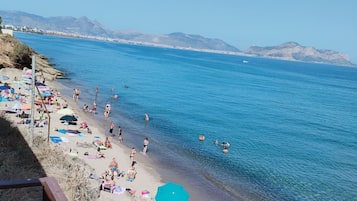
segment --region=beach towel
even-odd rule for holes
[[[112,188],[112,193],[115,194],[119,195],[124,193],[126,190],[126,188],[121,186],[115,186],[113,187]]]
[[[63,134],[66,134],[66,130],[64,129],[58,129],[57,132],[59,132]]]
[[[60,137],[62,141],[63,142],[68,143],[69,141],[70,140],[64,137]]]
[[[51,142],[55,143],[59,143],[63,141],[62,140],[61,137],[57,136],[50,136],[50,138]]]
[[[84,155],[85,158],[90,159],[99,159],[101,158],[97,158],[96,155],[90,154],[88,155]]]
[[[87,136],[83,133],[78,133],[78,136],[80,137],[84,137]]]
[[[71,129],[65,131],[68,133],[71,133],[76,134],[81,133],[77,130],[69,130]]]

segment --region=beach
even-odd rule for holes
[[[131,147],[126,146],[124,143],[118,143],[118,138],[109,136],[106,127],[101,126],[100,123],[93,119],[93,115],[104,115],[86,112],[70,97],[65,97],[60,93],[61,91],[55,80],[46,79],[45,84],[53,94],[52,104],[46,104],[46,109],[51,112],[47,114],[43,111],[39,112],[35,112],[34,119],[43,119],[47,121],[38,127],[34,127],[34,133],[31,137],[29,126],[24,120],[16,115],[20,112],[12,113],[4,113],[5,117],[15,126],[20,130],[24,138],[35,139],[37,135],[46,139],[50,134],[52,140],[48,142],[50,147],[56,150],[65,157],[70,159],[75,158],[81,159],[89,168],[89,174],[82,180],[87,180],[94,189],[98,189],[103,179],[98,179],[107,171],[109,171],[109,164],[114,157],[117,162],[119,170],[123,175],[114,177],[115,185],[123,187],[128,190],[116,194],[104,191],[100,191],[100,196],[98,200],[133,200],[150,200],[154,198],[158,187],[164,184],[146,154],[141,153],[143,147],[136,147],[136,153],[134,157],[136,174],[135,179],[129,180],[126,174],[132,164],[130,156]],[[21,106],[31,102],[29,86],[19,81],[26,74],[26,69],[22,70],[7,68],[0,69],[0,74],[8,76],[10,79],[5,81],[10,87],[14,88],[16,94],[20,94]],[[73,111],[73,115],[77,118],[77,125],[66,124],[60,121],[60,118],[65,115],[59,113],[64,107]],[[113,147],[101,150],[105,158],[96,158],[97,146],[92,143],[99,140],[104,143],[107,135]],[[3,101],[0,106],[3,111],[7,111],[14,110],[14,105],[18,101]],[[55,177],[59,182],[60,186],[64,189],[63,185],[69,185],[61,183],[62,178],[55,174],[51,175],[51,172],[56,172],[56,170],[48,170],[44,167],[49,176]],[[88,133],[88,129],[79,127],[84,121],[90,129],[92,133]],[[68,192],[65,193],[68,199],[73,200]],[[26,114],[30,114],[30,110],[21,110]],[[38,79],[42,81],[41,74],[37,73]],[[110,123],[110,118],[103,123]],[[117,128],[116,126],[113,133],[116,134]],[[144,195],[143,192],[149,192]]]

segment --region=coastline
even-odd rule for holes
[[[63,137],[69,141],[57,144],[50,142],[49,146],[53,149],[59,150],[65,157],[73,158],[69,155],[70,150],[78,154],[76,157],[82,161],[92,169],[91,174],[100,175],[108,169],[108,165],[113,157],[117,159],[120,171],[126,171],[130,166],[131,161],[129,160],[130,148],[124,144],[112,143],[116,140],[111,138],[113,149],[103,150],[106,159],[90,159],[83,156],[85,152],[96,154],[96,149],[92,146],[84,148],[78,145],[89,144],[90,146],[95,139],[99,139],[104,142],[105,136],[105,128],[101,126],[78,106],[71,98],[62,95],[56,97],[58,103],[62,104],[67,102],[70,109],[72,109],[78,118],[78,123],[86,121],[94,134],[87,134],[84,130],[80,130],[86,136],[71,136],[57,132],[55,129],[65,129],[66,126],[61,123],[59,119],[61,115],[56,113],[56,108],[51,107],[54,111],[50,113],[50,136],[56,136]],[[116,184],[128,188],[136,190],[135,198],[139,198],[142,191],[146,190],[150,192],[151,197],[156,196],[157,188],[162,185],[161,178],[157,172],[155,167],[151,164],[149,157],[140,154],[138,149],[135,158],[137,162],[136,168],[137,176],[133,182],[126,181],[124,178],[115,179]],[[24,137],[29,139],[28,125],[17,123],[21,120],[13,114],[5,114],[7,119],[16,127],[18,127]],[[0,73],[11,77],[7,82],[11,85],[15,85],[14,78],[19,78],[25,72],[17,69],[5,68],[0,70]],[[98,200],[115,200],[120,196],[120,200],[133,200],[131,195],[117,195],[101,191],[100,196]],[[65,192],[67,188],[61,181],[60,175],[54,174],[56,167],[43,167],[49,176],[53,176],[58,180],[61,187]],[[34,128],[35,134],[33,139],[39,136],[47,139],[47,134],[48,124],[41,128]],[[61,87],[55,81],[46,81],[46,85],[55,90],[61,91]],[[89,175],[82,180],[87,180],[94,189],[98,189],[98,181],[89,180]],[[14,102],[1,102],[1,107],[3,110],[12,106]],[[24,88],[18,89],[16,86],[16,91],[22,93],[28,93]],[[79,126],[67,125],[69,129],[77,130]],[[71,200],[68,196],[71,194],[64,192],[70,201]],[[30,102],[29,95],[25,101]],[[35,113],[35,119],[39,117]],[[93,138],[97,136],[100,138]]]
[[[290,55],[280,56],[274,56],[274,54],[262,55],[255,53],[250,53],[246,51],[235,51],[221,50],[192,48],[192,47],[177,46],[164,44],[160,44],[151,42],[139,41],[131,40],[116,38],[103,37],[97,36],[85,35],[70,33],[55,31],[43,31],[39,32],[33,31],[20,31],[16,30],[14,31],[33,34],[42,34],[51,36],[72,38],[76,38],[81,39],[102,41],[119,43],[124,44],[139,46],[144,46],[162,48],[182,50],[186,51],[203,52],[215,54],[221,54],[228,55],[241,56],[249,58],[257,58],[277,60],[282,61],[286,61],[297,62],[318,64],[339,66],[348,67],[357,67],[357,64],[353,63],[348,60],[351,64],[337,63],[332,61],[328,62],[324,61],[316,61],[302,60],[294,58]],[[247,60],[244,60],[240,62],[243,62]]]

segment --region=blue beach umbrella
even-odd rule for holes
[[[188,201],[190,196],[188,192],[185,190],[184,186],[170,182],[169,182],[159,187],[156,195],[155,198],[156,201]]]

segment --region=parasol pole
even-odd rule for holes
[[[33,54],[32,59],[32,79],[31,96],[31,114],[30,131],[30,145],[31,147],[33,143],[34,127],[34,109],[35,91],[35,57]]]
[[[37,86],[34,87],[37,89],[37,92],[40,97],[40,98],[42,105],[45,109],[46,113],[48,117],[48,129],[47,142],[49,142],[50,136],[50,129],[51,121],[50,114],[47,108],[45,102],[44,104],[44,99],[41,94]]]

